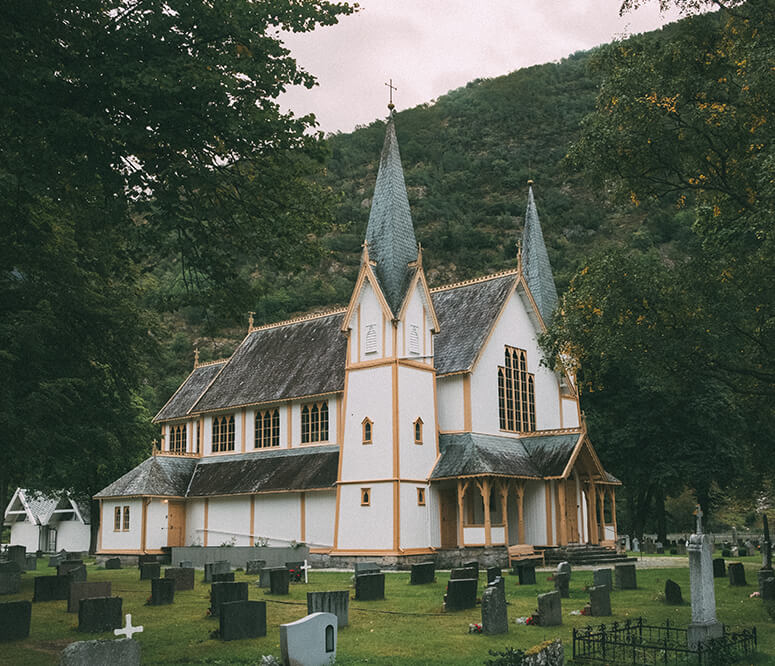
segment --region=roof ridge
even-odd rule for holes
[[[203,367],[210,366],[222,363],[226,363],[230,358],[223,358],[221,359],[214,360],[203,362],[199,362],[196,367],[196,369]]]
[[[310,320],[345,313],[348,308],[336,308],[320,313],[313,313],[296,317],[278,322],[251,327],[248,332],[248,334],[256,331],[265,330],[272,328],[279,327]]]
[[[518,275],[518,269],[508,269],[490,275],[473,278],[429,289],[431,293],[453,289],[487,281],[508,275]]]

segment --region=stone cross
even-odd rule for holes
[[[697,523],[696,534],[703,534],[702,523],[701,521],[703,514],[700,504],[697,504],[695,512]]]
[[[143,631],[143,626],[133,627],[131,621],[131,614],[126,614],[125,618],[126,624],[123,628],[119,629],[114,629],[114,635],[119,636],[123,636],[127,638],[131,639],[134,633],[139,633]]]
[[[308,565],[308,561],[305,559],[302,567],[300,567],[304,572],[305,584],[308,583],[308,570],[312,567]]]

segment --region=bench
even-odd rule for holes
[[[543,552],[537,551],[534,549],[533,545],[525,544],[520,544],[516,545],[512,545],[508,547],[509,566],[513,568],[513,562],[518,562],[533,561],[540,562],[542,566],[545,564]]]

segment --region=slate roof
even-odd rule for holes
[[[365,238],[370,259],[376,262],[375,272],[388,304],[395,316],[400,309],[409,283],[408,264],[418,259],[418,248],[413,226],[395,129],[392,111],[386,131]]]
[[[154,418],[154,422],[185,417],[210,383],[225,365],[225,360],[221,362],[205,365],[195,368],[176,392],[162,408]]]
[[[75,504],[85,525],[90,523],[90,507],[89,502],[85,502],[73,500],[66,492],[60,495],[50,496],[42,493],[19,488],[18,493],[19,503],[26,504],[34,520],[34,524],[41,525],[48,525],[55,511],[60,505],[65,509],[69,509],[72,507],[71,502]]]
[[[337,479],[339,454],[339,446],[317,446],[308,448],[292,449],[206,458],[200,461],[195,470],[188,489],[187,497],[195,497],[294,490],[307,490],[334,487]]]
[[[190,410],[196,412],[342,391],[344,386],[347,338],[341,331],[344,312],[301,320],[283,325],[260,328],[250,333],[240,345],[209,388]]]
[[[523,273],[531,293],[535,301],[544,323],[548,325],[551,321],[551,317],[558,304],[558,296],[544,240],[531,185],[528,192],[528,201],[525,219],[525,226],[523,231],[521,256]]]
[[[471,369],[481,348],[484,343],[507,296],[515,283],[517,276],[515,271],[493,278],[456,286],[452,286],[432,291],[431,298],[440,324],[440,333],[434,338],[435,364],[438,376]]]
[[[561,476],[580,437],[579,433],[551,435],[517,438],[476,433],[458,433],[454,434],[440,434],[439,439],[441,455],[431,475],[431,479],[492,474],[519,477],[540,478]]]
[[[167,496],[180,497],[184,496],[195,467],[198,462],[197,458],[165,456],[152,456],[95,495],[95,498],[135,496]]]

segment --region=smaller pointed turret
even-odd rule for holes
[[[529,289],[545,324],[549,325],[553,313],[558,303],[558,296],[535,202],[532,188],[533,180],[528,180],[528,199],[521,245],[521,268]]]

